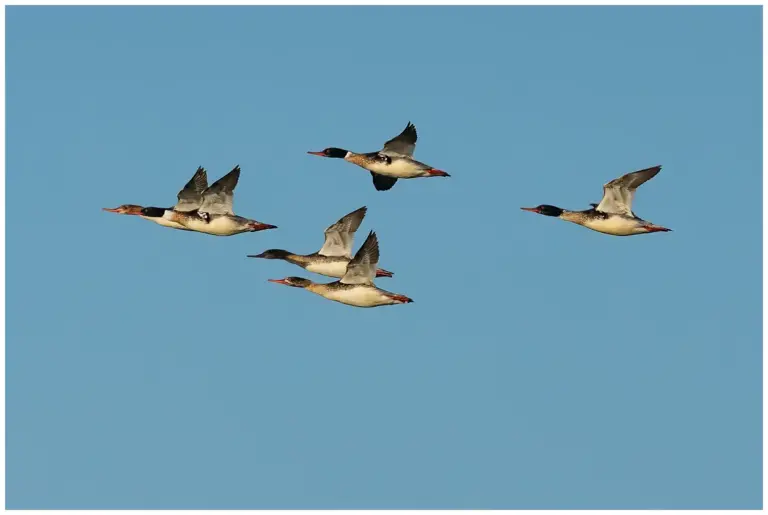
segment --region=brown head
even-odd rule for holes
[[[302,288],[306,288],[312,284],[310,280],[299,277],[291,276],[293,277],[287,277],[283,279],[270,279],[267,281],[275,283],[289,286]]]
[[[133,215],[141,215],[143,207],[142,206],[126,204],[115,208],[103,208],[104,211],[120,214]]]

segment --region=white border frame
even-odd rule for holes
[[[637,6],[642,5],[665,6],[737,5],[744,6],[763,6],[763,30],[765,30],[767,18],[763,0],[742,0],[734,4],[710,0],[696,1],[689,0],[667,1],[663,0],[625,1],[593,0],[586,2],[574,0],[562,0],[551,2],[540,0],[482,0],[477,3],[455,0],[421,0],[413,1],[391,0],[375,0],[368,2],[349,0],[304,0],[300,1],[282,0],[261,1],[247,0],[228,0],[220,4],[207,0],[135,0],[110,3],[94,0],[81,0],[74,2],[59,0],[3,0],[3,6],[38,5],[54,6],[141,5],[183,6],[188,5],[232,6],[239,5],[391,5],[422,6],[461,5],[474,6],[519,5],[542,6]],[[2,160],[2,181],[0,185],[0,201],[2,205],[0,232],[0,262],[2,269],[0,276],[0,285],[5,292],[5,183],[5,122],[0,129],[0,156]],[[4,465],[6,444],[5,435],[5,294],[0,302],[0,326],[2,330],[2,353],[0,357],[2,380],[0,384],[0,432],[3,444],[0,448],[0,456]],[[370,512],[378,515],[420,513],[424,510],[241,510],[278,515],[318,512],[343,514]],[[0,73],[2,77],[0,88],[3,100],[0,110],[5,121],[5,7],[0,12],[0,24],[3,34],[0,44]],[[768,247],[766,243],[766,228],[768,224],[768,211],[763,200],[763,268],[762,273],[763,295],[763,320],[766,313],[766,289],[765,258]],[[766,99],[765,89],[766,79],[765,57],[768,52],[765,35],[763,37],[763,171],[766,167],[765,141]],[[566,510],[487,510],[486,513],[516,513],[542,515],[557,513]],[[164,515],[189,512],[193,510],[121,510],[122,513],[155,513]],[[765,372],[768,361],[763,350],[763,435],[766,430],[766,416],[765,403],[766,393]],[[0,471],[0,499],[5,509],[5,465]],[[763,511],[766,504],[766,489],[765,462],[767,454],[763,443]],[[656,510],[654,514],[700,513],[706,510]],[[611,513],[631,510],[568,510],[569,512],[588,513]],[[63,513],[94,513],[108,510],[59,510]],[[763,199],[768,195],[768,185],[763,178]],[[47,513],[41,510],[24,510],[26,514]],[[432,513],[449,513],[449,510],[428,510]],[[738,510],[707,510],[707,514],[716,511],[729,512]],[[763,322],[763,342],[768,333]],[[205,510],[215,512],[225,512],[229,510]]]

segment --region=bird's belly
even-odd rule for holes
[[[638,221],[630,218],[619,216],[612,216],[607,218],[593,219],[588,220],[582,224],[586,227],[595,231],[611,235],[624,236],[639,234],[644,233],[642,226]]]
[[[406,159],[399,159],[393,158],[392,162],[388,163],[380,161],[368,162],[361,164],[362,167],[377,174],[399,178],[411,178],[419,176],[423,170],[412,162]]]
[[[348,261],[344,260],[338,260],[340,261],[312,262],[305,267],[306,270],[310,272],[330,277],[339,278],[343,277],[346,272]]]
[[[189,229],[195,231],[218,236],[230,236],[244,231],[241,225],[231,218],[227,216],[216,216],[214,214],[208,222],[196,216],[187,217],[182,219],[182,224]]]
[[[169,220],[165,218],[161,217],[153,217],[141,216],[141,218],[151,221],[159,225],[166,227],[183,230],[188,230],[184,226],[177,222]]]
[[[357,307],[373,307],[390,304],[394,303],[393,299],[389,298],[378,291],[375,287],[365,286],[361,286],[351,289],[335,290],[331,290],[322,293],[322,296],[330,300]]]

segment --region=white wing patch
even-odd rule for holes
[[[199,209],[200,212],[211,214],[233,215],[233,193],[239,179],[241,167],[237,166],[226,175],[218,180],[203,192],[203,201]]]
[[[346,215],[325,230],[325,243],[317,254],[330,257],[342,256],[348,258],[352,258],[352,247],[355,234],[367,212],[367,207],[363,207]]]
[[[596,208],[600,212],[624,215],[634,217],[632,210],[632,205],[636,189],[641,185],[655,176],[660,171],[661,165],[630,173],[609,182],[604,185],[604,195],[601,201]]]

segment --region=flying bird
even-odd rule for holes
[[[366,207],[361,207],[343,217],[324,231],[325,240],[321,249],[315,253],[303,255],[293,253],[280,249],[269,249],[257,255],[247,255],[252,258],[275,259],[283,260],[301,267],[307,271],[331,277],[340,278],[345,275],[348,264],[352,258],[352,248],[355,234],[368,211]],[[382,269],[376,269],[376,277],[392,277],[392,273]]]
[[[655,176],[661,169],[661,165],[626,174],[605,184],[603,198],[599,204],[590,204],[592,209],[581,211],[571,211],[550,205],[542,205],[532,208],[522,207],[523,210],[554,217],[581,225],[598,232],[618,236],[626,236],[659,232],[668,232],[672,230],[639,218],[632,210],[632,204],[635,192],[638,187]]]
[[[245,218],[234,214],[233,209],[234,190],[238,182],[241,168],[237,166],[202,192],[202,201],[197,209],[189,211],[181,211],[173,209],[158,210],[148,214],[148,209],[158,209],[156,208],[146,208],[141,212],[146,216],[159,216],[183,226],[189,230],[219,236],[229,236],[245,232],[253,232],[276,228],[276,226]]]
[[[448,173],[418,161],[413,158],[417,137],[416,127],[409,121],[406,128],[397,136],[386,142],[382,150],[374,152],[360,154],[334,147],[327,148],[319,152],[310,151],[309,154],[332,158],[340,158],[357,165],[367,170],[371,173],[376,190],[383,191],[391,189],[398,179],[408,179],[422,177],[450,177]]]
[[[378,241],[375,233],[371,231],[364,243],[349,263],[343,277],[338,281],[326,284],[316,283],[301,277],[289,277],[282,279],[270,279],[271,282],[304,289],[330,300],[356,307],[370,308],[386,305],[410,303],[412,299],[400,294],[388,292],[373,285],[379,259],[379,250]]]

